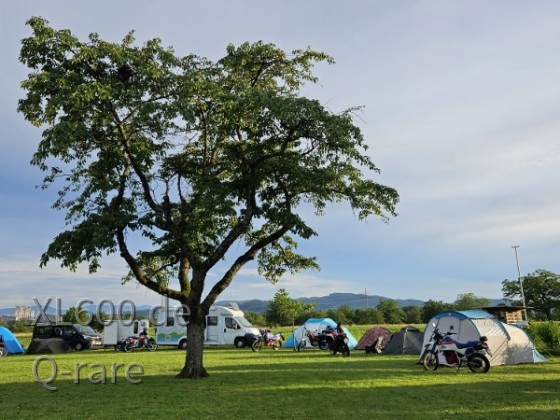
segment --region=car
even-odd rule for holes
[[[55,324],[38,324],[34,325],[32,339],[50,339],[57,338],[62,339],[67,347],[74,350],[79,351],[86,349],[96,349],[102,347],[102,336],[89,326],[79,324],[65,323],[57,323]]]

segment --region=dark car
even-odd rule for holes
[[[90,327],[79,324],[61,323],[55,324],[35,324],[32,339],[47,339],[58,338],[62,339],[67,346],[75,350],[80,351],[84,349],[94,349],[102,347],[102,336]]]

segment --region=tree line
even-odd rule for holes
[[[428,322],[437,313],[449,310],[463,310],[483,307],[490,304],[490,299],[479,297],[472,293],[460,294],[453,303],[445,303],[441,301],[429,300],[422,306],[413,305],[404,307],[399,307],[395,300],[389,299],[381,300],[375,307],[365,308],[353,308],[349,305],[342,305],[336,308],[321,310],[315,309],[314,304],[305,304],[295,299],[290,298],[288,292],[284,289],[280,289],[271,300],[265,313],[259,313],[245,310],[245,317],[256,326],[302,325],[308,318],[330,318],[345,324],[415,324]]]
[[[318,310],[311,304],[306,304],[291,298],[285,289],[280,289],[270,302],[265,313],[245,311],[246,318],[255,325],[264,326],[293,325],[300,325],[310,318],[330,318],[346,324],[412,324],[427,323],[432,317],[441,312],[459,310],[479,309],[491,305],[491,299],[477,296],[473,293],[459,294],[454,302],[446,303],[440,300],[429,300],[422,306],[415,305],[403,307],[399,307],[395,301],[391,299],[380,300],[376,307],[366,308],[353,308],[348,305],[342,305],[336,308],[323,310]],[[522,306],[524,296],[530,320],[560,320],[560,275],[544,269],[539,269],[517,280],[504,279],[502,283],[502,294],[508,305],[515,306]],[[523,284],[523,297],[520,291]]]

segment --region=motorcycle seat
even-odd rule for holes
[[[476,340],[474,341],[462,342],[455,341],[457,348],[461,349],[466,348],[473,347],[478,344],[478,341]]]

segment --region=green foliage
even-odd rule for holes
[[[410,306],[402,308],[405,313],[406,319],[406,323],[409,324],[418,324],[422,323],[422,308],[418,306]]]
[[[52,207],[66,213],[67,229],[56,236],[40,259],[41,267],[54,259],[73,271],[83,262],[95,273],[104,255],[118,253],[131,270],[123,281],[134,280],[160,294],[188,305],[191,311],[189,329],[200,329],[209,308],[248,262],[257,261],[259,274],[274,283],[285,273],[319,268],[316,258],[299,254],[296,243],[317,234],[306,220],[310,206],[320,216],[331,202],[348,202],[360,221],[374,216],[386,221],[394,215],[399,193],[368,178],[379,172],[368,154],[363,134],[353,122],[355,107],[335,114],[316,100],[300,95],[303,84],[318,82],[312,71],[315,63],[333,61],[327,54],[309,49],[286,52],[271,44],[259,42],[227,47],[226,55],[215,62],[195,55],[178,57],[157,38],[136,47],[132,31],[119,43],[106,42],[94,33],[83,43],[68,30],[53,30],[45,19],[34,17],[27,22],[34,34],[22,40],[20,61],[33,71],[21,85],[26,94],[18,103],[18,110],[33,125],[42,129],[42,137],[31,163],[45,172],[42,188],[58,187],[58,198]],[[223,276],[210,285],[207,273],[219,263],[226,265]],[[201,342],[187,352],[189,360],[202,365]]]
[[[530,324],[529,333],[537,349],[542,352],[558,352],[560,349],[560,324],[557,322],[550,321],[546,322],[536,322]]]
[[[540,312],[549,320],[553,319],[554,311],[560,309],[560,277],[559,275],[544,269],[540,269],[521,278],[525,299],[526,305],[531,307]],[[502,290],[504,297],[521,299],[521,288],[518,280],[506,280],[502,281]],[[521,303],[519,299],[518,303]]]
[[[19,320],[17,321],[9,322],[7,323],[7,327],[14,333],[28,333],[32,332],[33,328],[33,327],[29,325],[29,321],[23,320]]]
[[[348,305],[342,305],[335,309],[331,309],[327,310],[327,317],[332,319],[337,322],[344,324],[353,324],[355,321],[355,313],[353,309]]]
[[[390,217],[399,198],[396,191],[364,177],[363,170],[370,174],[379,171],[365,152],[366,145],[359,129],[353,123],[353,109],[334,114],[315,100],[298,95],[302,84],[318,81],[312,73],[314,63],[334,61],[326,54],[309,49],[287,52],[262,42],[227,47],[227,55],[215,62],[194,55],[176,57],[171,48],[164,48],[158,38],[136,47],[131,32],[119,43],[109,43],[93,33],[87,42],[80,41],[68,30],[55,30],[42,18],[31,18],[28,23],[34,34],[22,41],[20,60],[34,71],[21,85],[26,92],[17,109],[33,124],[44,128],[43,138],[31,162],[47,173],[42,186],[61,185],[55,208],[66,212],[69,229],[56,237],[40,260],[43,266],[53,258],[72,269],[87,261],[92,272],[98,269],[103,254],[119,252],[132,269],[125,280],[133,278],[153,290],[185,303],[193,288],[201,294],[208,271],[223,258],[234,243],[245,248],[216,283],[203,303],[206,309],[228,285],[242,266],[256,257],[260,274],[273,282],[286,272],[319,267],[314,258],[298,255],[296,237],[306,239],[316,234],[299,213],[306,202],[322,215],[328,202],[348,201],[361,220],[369,216]],[[133,255],[127,245],[141,237],[146,248]],[[180,290],[169,289],[169,279],[179,277]],[[134,74],[124,80],[121,69],[126,65]]]
[[[110,317],[104,313],[100,313],[99,316],[89,313],[82,309],[78,314],[77,307],[69,307],[66,311],[62,318],[63,322],[86,324],[90,326],[97,331],[102,331],[104,327],[101,321],[106,320]],[[124,314],[122,319],[129,319],[131,315]],[[91,318],[90,322],[88,324],[88,318]]]
[[[466,293],[464,294],[459,294],[456,300],[453,305],[456,310],[462,310],[479,309],[483,307],[489,306],[492,300],[485,298],[481,297],[477,297],[474,293]]]
[[[426,323],[437,314],[449,310],[453,310],[453,306],[451,304],[433,300],[429,299],[422,308],[421,312],[422,322]]]
[[[252,311],[244,311],[245,318],[254,326],[264,326],[268,324],[264,315],[260,313]]]
[[[357,308],[355,311],[354,322],[357,324],[380,324],[384,322],[382,313],[378,309],[374,308],[370,308],[364,309]]]
[[[275,295],[273,300],[269,304],[268,308],[265,315],[266,321],[269,326],[286,325],[295,325],[295,321],[305,313],[309,312],[313,309],[313,305],[305,304],[298,300],[290,299],[288,292],[281,287]]]
[[[379,302],[377,306],[377,310],[381,313],[383,317],[384,323],[393,324],[399,324],[403,323],[406,319],[406,315],[403,309],[399,308],[395,300],[388,299],[384,299]]]

